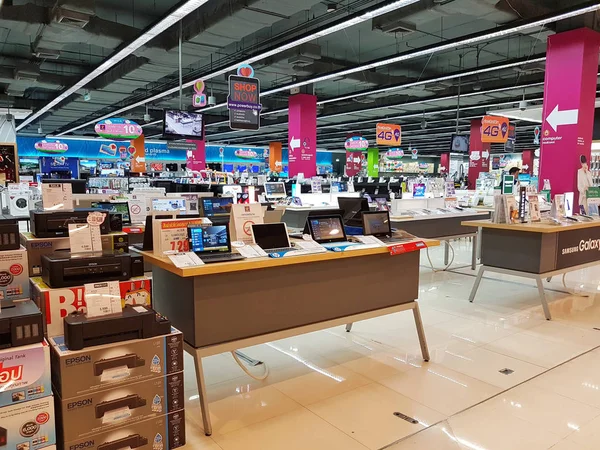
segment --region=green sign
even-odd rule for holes
[[[503,175],[502,190],[502,194],[505,195],[510,195],[514,194],[514,176],[510,175]]]
[[[367,175],[370,177],[379,177],[379,150],[376,148],[369,148],[367,151]]]
[[[600,198],[600,187],[591,187],[587,189],[587,194],[586,194],[588,199],[595,198]]]

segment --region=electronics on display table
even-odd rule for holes
[[[462,224],[469,227],[480,227],[482,231],[482,263],[470,296],[470,301],[473,302],[485,271],[495,272],[535,279],[546,318],[550,321],[551,317],[544,290],[543,280],[561,274],[595,265],[600,262],[600,221],[576,222],[564,224],[544,223],[499,224],[489,221],[466,221]]]
[[[301,255],[291,258],[277,258],[263,257],[183,268],[177,268],[168,257],[156,255],[152,252],[142,252],[144,259],[153,266],[153,306],[156,311],[169,317],[173,325],[183,332],[187,351],[192,354],[196,362],[198,386],[203,415],[205,434],[212,434],[202,361],[204,357],[305,333],[405,310],[412,308],[424,358],[428,361],[429,357],[417,302],[418,295],[420,251],[412,251],[392,256],[388,247],[376,247],[344,252],[325,252]],[[393,279],[395,284],[402,288],[390,290],[387,283],[375,281]],[[439,241],[426,241],[427,246],[439,245]],[[177,286],[177,296],[173,297],[173,286]],[[314,291],[306,291],[309,285]]]

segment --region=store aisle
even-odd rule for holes
[[[600,326],[599,268],[567,275],[566,286],[577,295],[566,294],[560,278],[550,282],[548,295],[555,320],[545,321],[533,282],[502,276],[485,279],[474,305],[467,300],[474,279],[472,270],[462,267],[470,263],[470,243],[462,241],[453,245],[457,254],[451,271],[433,272],[423,254],[419,300],[432,360],[424,364],[410,311],[356,323],[350,334],[342,326],[242,350],[245,354],[268,363],[271,375],[263,382],[247,377],[228,353],[204,359],[214,433],[209,439],[203,435],[192,357],[186,357],[188,447],[202,450],[279,449],[378,449],[392,445],[393,449],[547,449],[561,442],[559,449],[594,448],[593,423],[600,415],[600,349],[600,331],[593,329]],[[435,267],[442,267],[443,249],[433,249],[430,256]],[[390,284],[390,296],[397,287],[391,281],[373,280]],[[251,369],[260,375],[263,368]]]

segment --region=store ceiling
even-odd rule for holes
[[[438,51],[439,46],[564,13],[598,3],[581,0],[423,0],[401,8],[393,1],[358,0],[330,1],[308,0],[207,0],[182,20],[145,44],[55,106],[53,100],[160,21],[184,3],[173,0],[57,0],[5,0],[0,8],[0,101],[0,105],[34,110],[34,115],[16,123],[20,134],[37,135],[40,124],[43,135],[93,135],[93,125],[98,119],[118,115],[145,124],[146,107],[152,118],[144,128],[146,136],[160,135],[162,108],[179,108],[179,32],[182,36],[181,57],[184,84],[199,78],[209,78],[207,85],[219,104],[226,102],[228,69],[255,57],[254,69],[261,82],[263,110],[262,127],[258,132],[230,131],[224,106],[206,109],[207,138],[210,143],[241,145],[265,145],[271,140],[287,141],[287,86],[301,83],[300,89],[318,94],[318,149],[341,150],[347,134],[356,131],[373,140],[377,121],[403,124],[403,145],[413,145],[423,153],[447,151],[453,131],[468,131],[470,119],[492,110],[514,108],[523,97],[533,105],[542,103],[546,38],[553,33],[584,26],[600,29],[595,12],[491,38],[483,37],[470,44]],[[384,6],[391,11],[373,19],[363,16],[360,23],[282,51],[283,45]],[[534,122],[517,121],[517,145],[524,147],[532,146]],[[403,55],[403,62],[383,62],[378,67],[360,70],[362,65]],[[183,108],[191,108],[191,88],[183,89]],[[415,56],[415,52],[425,49],[423,56]],[[314,77],[326,78],[313,84]],[[267,92],[284,87],[278,93]]]

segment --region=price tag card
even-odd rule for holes
[[[260,247],[256,244],[250,244],[237,247],[238,252],[243,256],[247,258],[251,258],[266,257],[268,256],[266,252]]]
[[[204,265],[204,263],[195,253],[191,252],[184,252],[168,255],[169,258],[177,268],[198,267],[196,266]]]
[[[98,252],[102,251],[101,233],[99,226],[86,224],[68,224],[70,247],[71,253]]]
[[[390,246],[389,249],[390,255],[397,255],[406,253],[420,250],[425,248],[428,246],[422,241],[415,241],[417,242],[412,242]]]
[[[69,210],[73,209],[72,185],[68,183],[46,183],[42,185],[42,201],[44,210]]]
[[[366,236],[355,236],[356,239],[363,244],[372,246],[381,247],[385,246],[385,244],[380,240],[374,236],[368,235]]]
[[[85,298],[87,307],[87,318],[103,316],[110,314],[114,314],[122,312],[120,289],[118,281],[109,281],[111,282],[90,283],[84,285]]]

